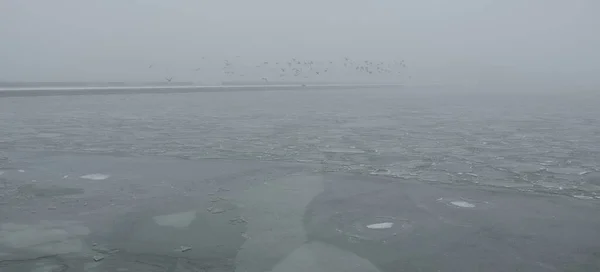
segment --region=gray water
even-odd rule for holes
[[[513,187],[519,190],[541,190],[555,193],[595,197],[600,190],[600,119],[599,94],[582,93],[448,92],[442,90],[404,89],[324,90],[167,94],[147,94],[5,98],[0,100],[0,150],[33,150],[164,156],[188,159],[214,158],[301,162],[322,165],[324,171],[340,171],[444,183],[472,183],[487,186]]]

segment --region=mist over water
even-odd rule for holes
[[[390,62],[404,60],[408,67],[395,77],[370,75],[358,79],[374,81],[392,81],[418,85],[429,84],[472,86],[516,85],[542,89],[560,85],[565,92],[570,88],[593,88],[599,85],[596,75],[600,70],[600,60],[596,51],[600,44],[596,31],[598,3],[590,0],[564,1],[479,1],[471,0],[451,1],[329,1],[325,3],[313,0],[298,2],[266,0],[249,2],[241,1],[216,2],[208,1],[105,1],[91,3],[69,0],[49,1],[25,1],[9,0],[0,2],[0,31],[3,41],[0,45],[0,81],[127,82],[165,82],[166,78],[182,82],[200,82],[208,85],[230,80],[262,81],[263,76],[275,81],[280,77],[274,68],[256,68],[262,62],[283,62],[293,58],[324,63],[333,62],[330,75],[311,75],[300,80],[345,82],[357,80],[357,74],[339,71],[344,59]],[[226,68],[225,60],[233,67]],[[227,73],[233,68],[236,75]]]

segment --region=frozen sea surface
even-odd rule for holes
[[[401,89],[313,90],[307,88],[284,92],[228,92],[0,97],[0,261],[1,272],[38,271],[376,271],[590,271],[600,271],[599,247],[600,139],[600,96],[593,94],[492,94]]]
[[[443,92],[438,90],[397,89],[332,90],[300,90],[288,92],[250,92],[99,95],[40,97],[8,97],[0,99],[0,149],[60,151],[131,155],[156,155],[190,159],[211,158],[301,162],[319,164],[327,171],[347,171],[421,180],[426,182],[465,183],[516,188],[520,190],[547,190],[564,194],[595,196],[600,190],[598,175],[600,171],[600,118],[599,95],[587,93],[565,94]]]

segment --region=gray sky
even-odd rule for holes
[[[371,1],[345,0],[225,0],[221,1],[107,0],[1,0],[0,5],[0,80],[57,81],[65,80],[90,81],[119,80],[123,81],[162,80],[166,76],[172,76],[179,80],[201,80],[222,75],[222,61],[226,58],[241,64],[236,68],[252,75],[252,64],[264,60],[285,60],[293,57],[316,60],[339,60],[345,57],[388,61],[405,59],[408,67],[404,69],[403,79],[419,83],[444,83],[457,84],[478,82],[529,81],[552,81],[564,84],[600,85],[600,15],[599,0],[375,0]],[[202,69],[201,74],[190,70],[198,67]]]

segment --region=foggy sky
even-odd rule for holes
[[[235,56],[248,63],[264,60],[281,60],[293,57],[316,60],[339,60],[347,57],[359,59],[394,60],[405,59],[408,67],[404,70],[414,83],[467,84],[477,82],[528,81],[595,86],[600,86],[600,52],[599,18],[600,6],[597,0],[413,0],[379,0],[369,1],[347,0],[225,0],[221,1],[107,0],[98,1],[72,0],[1,0],[0,5],[0,81],[120,81],[161,80],[167,75],[183,80],[196,80],[190,69],[202,66],[204,76],[218,75],[224,58],[236,62]],[[147,69],[153,63],[157,68]]]

